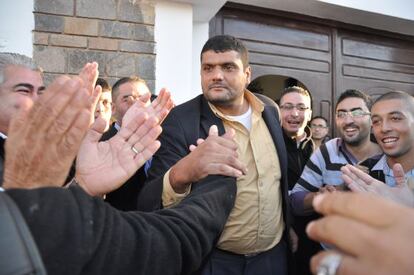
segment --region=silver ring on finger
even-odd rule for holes
[[[139,151],[133,146],[132,145],[131,149],[135,154],[135,155],[139,154]]]
[[[335,253],[334,254],[330,254],[324,257],[320,263],[317,269],[317,275],[336,275],[338,268],[341,263],[343,257],[339,254]]]

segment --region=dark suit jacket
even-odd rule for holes
[[[233,206],[236,193],[236,186],[233,180],[211,176],[201,182],[199,189],[191,194],[177,207],[150,213],[118,211],[98,198],[88,196],[80,187],[60,188],[41,188],[29,190],[17,189],[5,191],[15,202],[20,210],[32,234],[49,275],[104,274],[111,275],[126,274],[165,275],[188,274],[196,270],[212,248],[222,229]]]
[[[125,211],[131,211],[137,209],[137,199],[139,194],[146,180],[146,176],[143,165],[138,171],[119,188],[116,190],[107,194],[105,200],[107,202],[117,209]],[[104,133],[100,141],[105,141],[113,137],[118,132],[113,123],[107,132]]]
[[[226,131],[222,122],[211,110],[204,96],[201,95],[189,101],[174,108],[162,124],[163,131],[159,139],[161,143],[161,147],[156,153],[153,158],[151,169],[149,170],[148,179],[142,191],[138,200],[138,210],[150,211],[161,208],[161,199],[163,187],[163,177],[166,171],[179,160],[189,153],[189,145],[196,144],[197,138],[206,138],[211,125],[217,125],[221,136]],[[290,225],[290,219],[288,199],[287,170],[287,156],[282,131],[279,120],[276,104],[268,98],[261,95],[257,95],[266,105],[262,115],[271,135],[277,150],[282,172],[281,187],[283,202],[283,213],[286,224]],[[194,184],[191,189],[196,189],[198,184]],[[232,181],[236,182],[235,177]]]

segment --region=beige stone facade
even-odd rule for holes
[[[97,61],[99,65],[100,76],[105,78],[112,84],[119,78],[124,76],[137,75],[146,80],[151,90],[154,91],[155,79],[155,56],[154,23],[155,18],[154,1],[124,0],[34,0],[34,9],[35,28],[33,32],[33,40],[34,48],[33,57],[44,70],[46,83],[58,75],[63,74],[77,74],[85,63],[91,61]]]

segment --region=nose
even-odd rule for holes
[[[39,98],[40,95],[36,92],[32,92],[31,94],[31,98],[34,102],[35,101]]]
[[[381,132],[385,133],[386,132],[390,131],[391,129],[390,125],[385,119],[381,124]]]
[[[212,72],[212,76],[213,80],[222,80],[223,78],[223,73],[221,69],[217,66]]]
[[[353,123],[354,122],[353,117],[349,114],[347,114],[344,119],[344,121],[346,124]]]
[[[291,115],[296,117],[297,116],[299,115],[299,112],[297,108],[295,107],[294,107],[291,112]]]

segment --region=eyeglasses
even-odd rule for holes
[[[312,124],[310,126],[311,129],[324,129],[329,128],[327,126]]]
[[[295,108],[300,112],[304,112],[309,109],[311,109],[303,104],[294,105],[289,103],[283,105],[282,105],[281,104],[280,108],[287,111],[291,111]]]
[[[357,110],[347,111],[339,111],[336,113],[336,117],[339,119],[343,119],[349,116],[353,118],[360,118],[366,115],[370,115],[370,112],[367,112],[360,109],[355,109]]]

